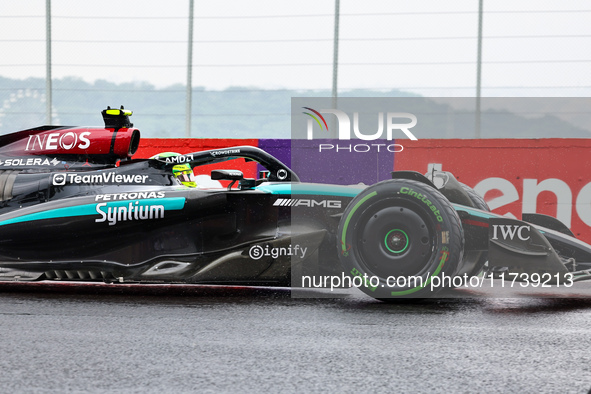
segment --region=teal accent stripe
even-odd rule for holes
[[[478,211],[466,206],[458,204],[453,204],[452,202],[452,205],[456,211],[464,211],[468,213],[473,216],[488,219],[494,217],[498,217],[498,215],[492,214],[488,214],[484,212]]]
[[[269,184],[258,186],[256,189],[263,192],[278,195],[291,195],[295,194],[308,195],[322,195],[348,197],[354,197],[368,187],[366,185],[352,186],[335,185],[313,184]]]
[[[73,217],[94,215],[98,214],[96,208],[99,203],[95,203],[76,206],[59,208],[35,213],[27,214],[0,222],[0,226],[18,223],[29,222],[47,219]],[[107,202],[103,208],[124,206],[128,206],[130,202],[135,204],[135,200],[140,202],[137,206],[156,205],[163,205],[165,210],[182,210],[185,204],[185,197],[172,197],[170,198],[132,200],[124,200],[111,202]]]

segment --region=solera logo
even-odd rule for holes
[[[339,140],[351,140],[351,122],[349,117],[345,112],[334,109],[323,109],[317,111],[309,107],[302,107],[311,112],[302,112],[310,117],[307,122],[307,140],[313,140],[313,121],[314,119],[323,131],[323,124],[328,132],[328,125],[321,113],[325,113],[336,115],[338,122],[338,136]],[[419,140],[408,130],[417,124],[417,120],[416,116],[410,113],[406,113],[388,112],[385,117],[386,121],[386,140],[393,140],[393,130],[401,130],[410,140]],[[359,127],[359,112],[353,112],[353,134],[359,139],[367,141],[376,140],[382,138],[384,130],[384,112],[378,112],[378,130],[370,134],[366,134],[362,133]],[[403,123],[395,122],[395,119],[407,119],[411,122]]]

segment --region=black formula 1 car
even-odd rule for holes
[[[537,276],[546,283],[557,284],[591,278],[591,247],[575,238],[568,228],[554,218],[531,213],[518,220],[492,214],[482,198],[445,171],[425,175],[409,171],[392,172],[392,178],[370,186],[360,185],[347,186],[305,183],[287,166],[257,147],[240,146],[157,159],[130,159],[139,146],[140,134],[129,121],[130,110],[104,109],[105,128],[82,128],[46,126],[0,136],[0,280],[21,281],[52,280],[161,283],[232,284],[317,287],[318,282],[334,276],[378,299],[431,296],[446,277],[466,280],[487,271],[506,279],[516,275]],[[263,165],[259,179],[247,179],[237,170],[211,170],[211,179],[233,182],[230,186],[218,188],[186,187],[171,172],[174,166],[185,163],[195,167],[242,159]]]

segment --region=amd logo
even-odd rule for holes
[[[278,199],[274,202],[273,206],[279,206],[294,207],[299,206],[310,207],[314,207],[318,206],[326,208],[341,208],[341,201],[337,200],[322,200],[318,201],[310,199]]]
[[[517,236],[520,240],[525,241],[529,240],[530,236],[531,226],[527,225],[521,225],[523,226],[515,225],[493,225],[493,234],[492,239],[497,241],[499,234],[499,228],[500,230],[500,235],[503,240],[513,240]]]

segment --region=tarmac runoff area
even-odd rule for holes
[[[215,286],[96,284],[47,282],[25,283],[3,282],[0,286],[0,352],[0,386],[3,392],[257,392],[266,391],[301,392],[366,392],[513,392],[586,393],[591,387],[590,339],[591,303],[591,285],[581,281],[557,297],[544,298],[529,287],[501,295],[519,298],[490,298],[480,297],[497,288],[457,289],[452,291],[459,298],[444,298],[388,304],[373,300],[356,289],[341,289],[333,293],[340,298],[324,298],[322,292],[308,291],[305,295],[313,298],[293,298],[290,289]]]

